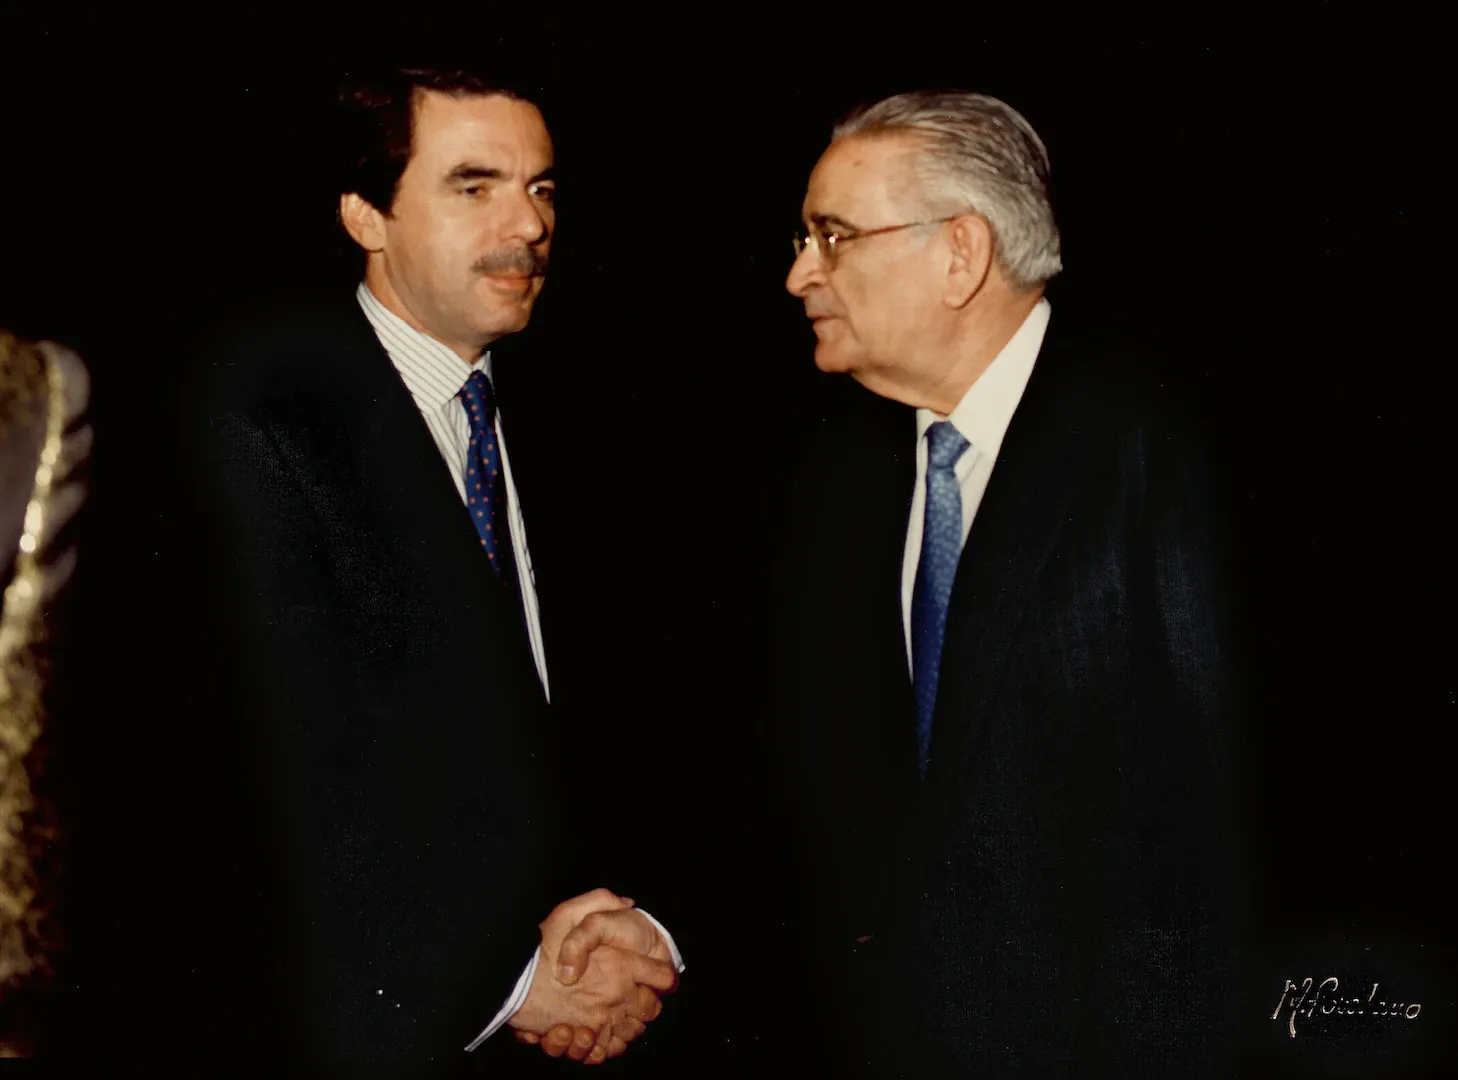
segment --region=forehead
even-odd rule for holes
[[[824,152],[811,175],[803,207],[805,216],[838,216],[847,221],[855,221],[868,215],[897,209],[905,197],[912,178],[911,167],[915,145],[911,137],[903,134],[874,134],[844,138],[835,142]]]
[[[414,102],[412,161],[435,167],[451,168],[469,158],[504,169],[518,166],[533,174],[551,165],[553,152],[550,137],[540,111],[531,103],[498,95],[457,97],[432,91],[423,91]]]

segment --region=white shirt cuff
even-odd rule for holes
[[[656,919],[643,909],[634,909],[639,911],[658,931],[668,946],[675,969],[680,975],[685,971],[685,965],[681,955],[669,931]]]
[[[541,951],[539,946],[521,975],[507,1000],[488,1026],[465,1048],[468,1052],[473,1051],[509,1021],[524,1005],[541,956]],[[687,968],[671,935],[663,925],[649,913],[636,908],[657,929],[667,945],[676,971],[681,975]]]
[[[488,1038],[497,1032],[525,1004],[541,955],[540,945],[519,978],[506,1002],[487,1027],[465,1048],[468,1052],[476,1049]]]

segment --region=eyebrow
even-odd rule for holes
[[[458,184],[482,180],[500,180],[506,178],[503,170],[497,168],[470,164],[461,164],[452,169],[446,176],[446,182]],[[555,182],[553,167],[549,167],[528,180],[528,185],[546,182]]]
[[[504,173],[500,169],[478,165],[460,164],[450,171],[445,178],[448,183],[461,183],[479,180],[498,180],[504,178]]]
[[[822,230],[828,226],[832,228],[839,227],[853,232],[858,228],[852,223],[835,215],[816,214],[809,217],[809,223]]]

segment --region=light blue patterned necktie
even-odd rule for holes
[[[913,676],[916,701],[918,761],[924,775],[929,759],[929,747],[948,606],[961,552],[962,510],[960,487],[953,468],[970,444],[949,421],[936,422],[927,430],[928,458],[923,538],[913,595],[911,615]]]

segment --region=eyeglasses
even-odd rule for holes
[[[827,270],[833,270],[837,263],[837,251],[840,246],[852,241],[920,226],[945,223],[963,215],[959,214],[936,219],[917,221],[848,233],[833,231],[827,233],[812,225],[796,232],[792,241],[795,255],[797,259],[809,243],[814,243],[818,257]]]

